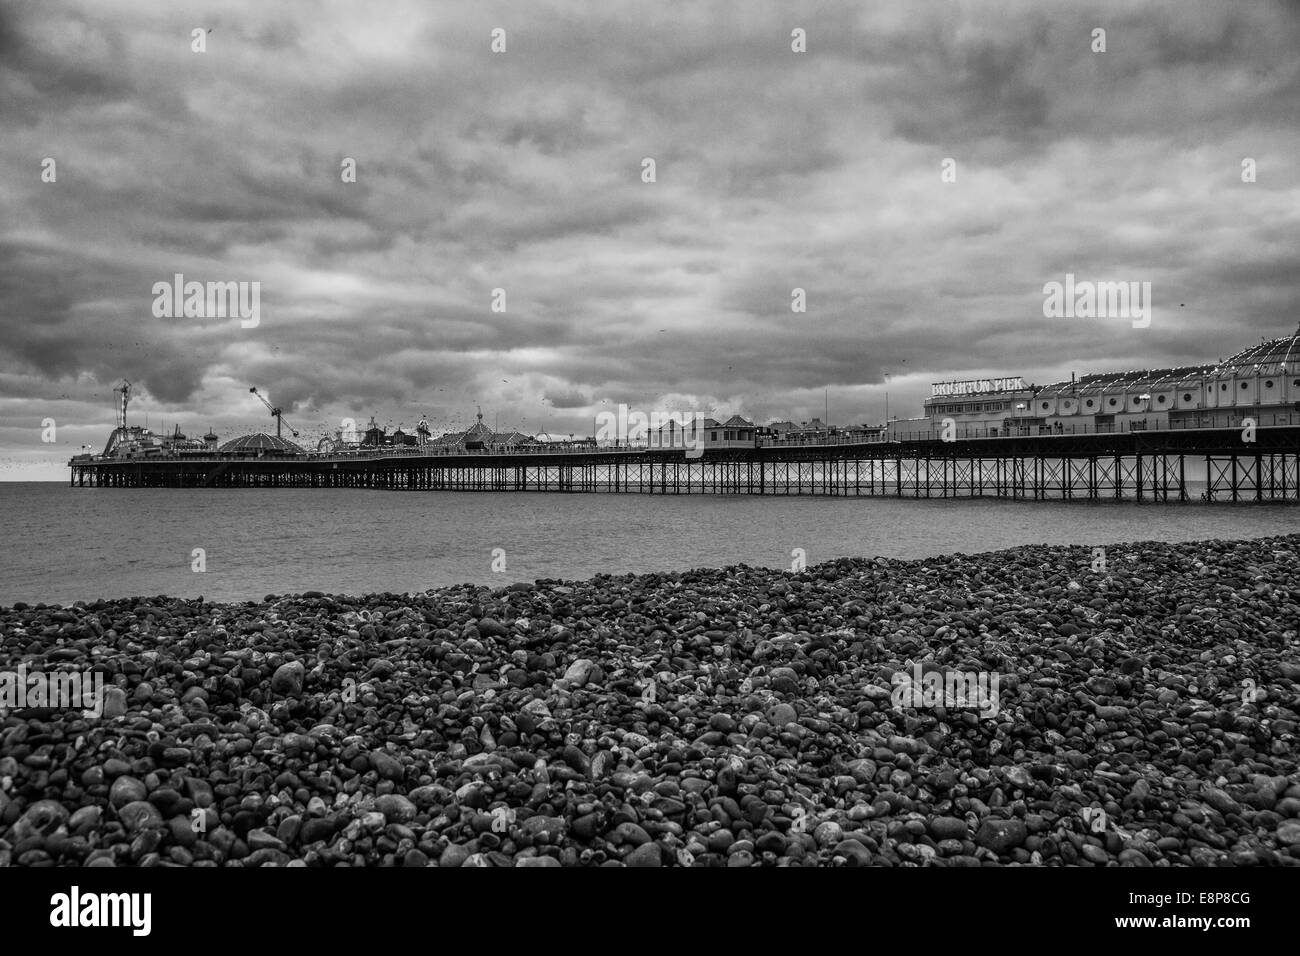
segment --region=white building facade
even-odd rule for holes
[[[1251,420],[1259,427],[1300,423],[1300,332],[1251,346],[1215,364],[1092,374],[1044,386],[1024,386],[1017,378],[935,384],[923,418],[890,422],[890,437],[906,438],[928,432],[940,438],[946,425],[955,429],[955,437],[1003,437],[1008,435],[1077,434],[1103,432],[1197,428],[1236,428]]]

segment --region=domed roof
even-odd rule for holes
[[[1239,369],[1243,369],[1248,372],[1254,372],[1256,365],[1261,367],[1300,362],[1300,327],[1295,333],[1245,348],[1216,366],[1213,372],[1217,375],[1228,375]]]
[[[252,452],[261,451],[281,454],[300,455],[305,454],[303,449],[290,441],[264,433],[256,433],[239,437],[228,442],[221,446],[220,451],[224,453]]]

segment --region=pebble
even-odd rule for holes
[[[496,638],[505,637],[509,635],[509,629],[494,619],[486,616],[478,621],[477,626],[479,634],[485,637]]]
[[[936,817],[930,822],[929,829],[936,840],[965,840],[969,835],[969,828],[965,820],[953,817]]]
[[[974,837],[976,843],[999,854],[1005,854],[1013,848],[1023,845],[1028,835],[1027,828],[1024,822],[1017,820],[1007,820],[985,819],[980,825]]]
[[[1109,860],[1106,851],[1100,847],[1093,844],[1084,844],[1081,849],[1081,853],[1084,858],[1094,864],[1103,865]]]
[[[847,839],[837,844],[833,849],[833,854],[844,858],[849,866],[869,866],[872,861],[871,852],[858,839]]]
[[[286,848],[284,842],[274,835],[264,830],[253,830],[248,833],[246,841],[252,851],[268,848],[282,851]]]
[[[634,822],[622,822],[615,827],[612,834],[612,842],[624,842],[636,846],[642,845],[651,842],[651,838],[644,828]]]
[[[593,661],[584,658],[576,661],[568,667],[563,676],[564,680],[574,687],[582,687],[587,683],[595,666]]]
[[[562,817],[546,815],[534,815],[524,821],[521,828],[523,832],[534,838],[545,838],[553,841],[557,841],[562,838],[567,828],[566,821]]]
[[[309,844],[324,840],[328,840],[333,836],[337,829],[336,821],[331,818],[313,818],[303,822],[299,833],[300,841],[304,844]]]
[[[374,751],[369,756],[370,765],[380,777],[390,780],[401,780],[404,772],[401,762],[391,755],[380,751]]]
[[[645,843],[638,846],[629,853],[625,860],[626,865],[630,867],[662,867],[662,856],[659,846],[654,843]]]
[[[378,797],[375,801],[375,809],[390,823],[408,823],[415,819],[417,812],[416,806],[409,798],[399,794],[385,794]]]
[[[716,853],[726,853],[734,843],[736,839],[733,833],[728,829],[718,829],[708,836],[707,846],[710,851]]]
[[[729,734],[735,731],[737,725],[735,720],[730,715],[723,713],[714,713],[709,720],[709,727],[714,731],[725,734]]]
[[[1293,760],[1300,674],[1288,643],[1300,610],[1288,583],[1300,576],[1300,535],[1261,540],[1107,545],[1108,562],[1125,571],[1100,588],[1086,572],[1091,549],[1029,546],[990,555],[945,555],[918,561],[836,559],[800,574],[742,566],[532,584],[508,590],[467,584],[412,594],[287,596],[231,606],[161,597],[0,609],[0,668],[92,658],[106,675],[104,721],[70,713],[0,716],[0,861],[18,865],[372,866],[753,865],[1300,865],[1300,790]],[[1001,716],[960,708],[892,707],[890,677],[920,661],[923,671],[998,672]],[[1105,808],[1106,831],[1088,831],[1081,812]]]
[[[146,801],[136,801],[127,804],[118,810],[118,817],[122,822],[128,833],[135,834],[145,830],[163,827],[163,819],[157,808],[152,804]]]
[[[471,854],[467,847],[453,844],[445,848],[439,857],[438,866],[442,868],[453,868],[463,866]]]
[[[769,713],[770,720],[775,727],[782,728],[796,721],[797,719],[797,713],[794,707],[786,703],[778,703],[772,707]]]
[[[111,719],[123,716],[128,712],[128,701],[125,691],[118,687],[106,687],[103,693],[103,701],[101,715],[103,719]]]
[[[271,691],[277,695],[297,697],[301,694],[306,672],[304,665],[301,661],[293,661],[284,664],[277,668],[271,679]]]
[[[123,775],[114,780],[109,792],[109,801],[112,806],[120,808],[130,803],[144,800],[147,794],[146,788],[143,782],[134,777]]]
[[[818,824],[812,833],[818,845],[823,847],[837,845],[843,838],[843,827],[835,821],[825,821]]]
[[[62,827],[69,818],[69,813],[57,800],[42,799],[35,802],[26,809],[12,828],[12,835],[17,842],[33,837],[44,838]]]

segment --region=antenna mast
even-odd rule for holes
[[[114,393],[121,393],[121,397],[117,404],[116,412],[117,416],[117,427],[122,428],[126,426],[127,411],[131,389],[131,383],[124,379],[121,385],[113,389]]]

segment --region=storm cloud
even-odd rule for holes
[[[467,426],[481,405],[487,422],[532,433],[591,434],[597,411],[618,404],[803,421],[829,405],[834,422],[881,422],[885,412],[916,414],[932,380],[1010,374],[1041,383],[1091,371],[1209,362],[1263,338],[1292,333],[1299,319],[1300,4],[1277,2],[659,2],[227,2],[222,4],[16,0],[0,10],[0,478],[55,477],[82,442],[101,446],[112,424],[112,387],[125,377],[138,388],[131,414],[231,437],[271,425],[248,386],[258,385],[310,439],[351,418],[409,427],[426,414],[437,430]],[[1153,323],[1043,318],[1043,285],[1065,276],[1153,283]],[[261,320],[154,316],[152,286],[180,273],[188,280],[261,283]],[[57,443],[40,443],[44,418],[59,423]],[[794,30],[806,31],[806,53],[791,50]],[[791,311],[793,289],[804,290],[806,312]],[[506,52],[491,49],[496,29],[505,30]],[[643,182],[644,159],[654,159],[655,182]]]

